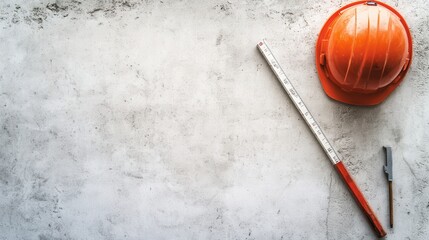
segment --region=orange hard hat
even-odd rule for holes
[[[376,105],[383,101],[401,82],[409,69],[412,57],[412,41],[409,29],[403,17],[393,8],[379,1],[357,1],[343,7],[334,13],[323,26],[318,38],[316,48],[316,63],[319,76],[322,86],[328,96],[338,101],[355,105]]]

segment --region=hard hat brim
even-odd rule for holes
[[[409,62],[404,68],[404,69],[395,80],[395,81],[385,87],[380,89],[376,92],[372,93],[358,93],[346,91],[341,88],[331,80],[330,80],[324,65],[325,59],[321,58],[322,50],[322,42],[329,32],[333,21],[340,15],[342,11],[355,5],[364,4],[369,1],[358,1],[349,4],[341,8],[337,11],[327,20],[319,34],[316,46],[316,66],[321,84],[326,94],[331,98],[338,101],[349,104],[354,105],[369,106],[378,104],[385,100],[396,87],[398,87],[404,78],[411,64],[412,56],[412,40],[408,25],[406,23],[404,18],[393,8],[379,1],[372,1],[388,9],[397,15],[406,30],[409,47]]]

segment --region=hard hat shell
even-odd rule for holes
[[[355,105],[376,105],[383,101],[401,82],[409,69],[412,57],[412,39],[408,26],[403,18],[396,10],[384,3],[377,1],[357,1],[342,7],[331,16],[324,25],[319,35],[316,46],[316,64],[322,87],[328,96],[338,101]]]

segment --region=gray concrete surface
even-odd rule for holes
[[[321,88],[314,64],[314,47],[318,32],[330,14],[350,1],[199,1],[75,0],[53,1],[2,0],[0,7],[0,239],[374,239],[374,235],[347,190],[255,47],[260,38],[269,40],[281,63],[303,98],[343,157],[346,164],[388,232],[388,239],[429,239],[429,83],[429,4],[426,0],[408,1],[385,1],[400,11],[409,23],[414,40],[414,57],[411,69],[403,83],[382,105],[369,108],[348,106],[328,99]],[[394,157],[395,229],[388,229],[387,183],[381,168],[384,162],[383,145],[392,145]]]

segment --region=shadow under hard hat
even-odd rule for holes
[[[328,96],[338,101],[349,104],[367,106],[379,104],[402,82],[410,66],[412,57],[412,40],[409,28],[404,19],[396,10],[384,3],[377,1],[357,1],[341,8],[332,15],[324,25],[319,35],[316,46],[316,64],[320,81],[324,90]]]

